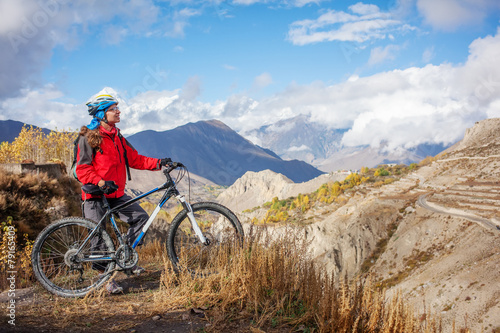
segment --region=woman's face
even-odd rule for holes
[[[108,124],[115,124],[119,122],[120,122],[120,111],[117,104],[115,104],[113,105],[107,109],[106,114],[106,118],[108,122]]]

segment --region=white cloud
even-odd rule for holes
[[[180,97],[183,99],[188,100],[193,100],[200,95],[202,83],[200,78],[197,76],[193,76],[188,79],[184,85],[182,89]]]
[[[103,33],[103,37],[107,44],[114,45],[120,44],[124,37],[126,37],[128,33],[128,30],[120,27],[114,26],[110,26],[105,29]]]
[[[308,150],[312,149],[306,145],[302,145],[300,146],[293,146],[288,148],[287,151],[290,152],[295,152]]]
[[[251,4],[266,2],[266,0],[233,0],[233,3],[239,5],[253,5]]]
[[[45,1],[31,0],[1,0],[0,5],[0,81],[0,99],[11,97],[22,94],[21,89],[34,89],[41,86],[41,73],[50,60],[53,48],[60,45],[67,49],[75,49],[82,40],[89,37],[96,38],[105,44],[118,44],[125,38],[132,35],[147,36],[165,34],[177,37],[184,35],[184,30],[189,24],[189,19],[199,14],[198,10],[186,8],[171,12],[162,12],[153,0],[110,0],[99,2],[98,7],[94,1],[80,0],[71,1],[65,0],[49,0]]]
[[[30,124],[52,129],[66,130],[70,129],[74,130],[78,129],[81,125],[91,122],[87,112],[87,107],[83,104],[73,104],[57,102],[55,101],[63,96],[62,92],[58,91],[53,85],[46,85],[40,89],[31,91],[25,89],[16,97],[6,99],[0,102],[0,116],[2,120],[10,119],[24,122]]]
[[[296,45],[303,45],[320,42],[329,41],[340,41],[363,42],[374,39],[381,39],[392,38],[392,34],[400,30],[415,29],[393,18],[389,12],[383,12],[375,5],[370,5],[358,3],[349,7],[350,13],[333,10],[329,10],[321,15],[315,20],[310,19],[293,22],[290,26],[287,39]]]
[[[355,4],[350,6],[349,8],[352,12],[356,14],[363,15],[378,14],[379,12],[379,7],[375,5],[371,4],[365,4],[363,3],[359,2]]]
[[[498,106],[500,106],[500,70],[494,63],[500,56],[500,36],[498,31],[496,36],[489,36],[475,41],[471,44],[469,60],[463,65],[454,67],[448,64],[437,66],[428,65],[422,68],[410,68],[406,70],[389,72],[361,79],[368,86],[374,87],[373,91],[368,93],[363,103],[368,109],[353,115],[352,129],[345,134],[342,142],[349,145],[369,144],[367,145],[378,146],[385,142],[389,143],[388,150],[398,146],[410,147],[423,143],[451,143],[461,138],[466,128],[471,126],[474,121],[498,115]],[[399,87],[385,93],[375,86],[387,87],[391,83],[399,82]]]
[[[217,118],[238,131],[245,132],[258,127],[302,114],[309,115],[312,121],[319,122],[333,129],[351,128],[343,137],[344,145],[359,145],[384,146],[388,149],[407,148],[423,143],[451,143],[461,138],[465,130],[479,120],[500,115],[500,68],[497,64],[500,57],[500,28],[495,35],[477,39],[469,45],[469,57],[465,63],[456,66],[448,63],[389,71],[366,77],[353,76],[341,84],[329,85],[319,81],[306,85],[291,84],[279,93],[257,101],[243,94],[234,95],[223,101],[204,103],[195,98],[199,92],[199,79],[191,78],[183,88],[170,91],[145,91],[121,103],[122,109],[122,121],[119,126],[126,135],[147,129],[166,130],[189,122]],[[0,113],[4,118],[30,122],[39,126],[76,128],[90,120],[83,104],[65,104],[56,102],[63,94],[52,86],[47,86],[37,90],[24,90],[21,96],[0,102]]]
[[[253,85],[253,89],[259,90],[268,86],[273,83],[272,76],[268,73],[266,72],[261,74],[254,79]]]
[[[462,26],[474,25],[481,24],[485,18],[493,12],[499,13],[500,7],[498,0],[441,0],[437,1],[433,0],[417,0],[417,8],[427,23],[437,29],[448,31],[453,31]]]
[[[396,45],[388,45],[384,48],[380,47],[376,47],[371,49],[370,57],[368,63],[370,65],[381,63],[387,60],[394,60],[396,56],[396,53],[400,50],[400,46]]]
[[[232,3],[236,5],[245,5],[247,6],[252,5],[258,3],[264,3],[271,4],[286,5],[296,7],[301,7],[305,6],[309,4],[318,4],[326,0],[233,0]]]
[[[163,35],[170,37],[181,38],[185,36],[185,30],[188,25],[189,27],[189,19],[192,17],[201,15],[201,11],[190,8],[183,8],[183,9],[176,11],[173,16],[172,21],[167,23],[167,30]]]
[[[435,56],[434,47],[427,47],[423,53],[422,57],[422,61],[425,63],[429,63],[434,57]]]

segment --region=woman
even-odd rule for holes
[[[122,137],[116,124],[120,122],[120,111],[118,107],[118,101],[110,95],[99,95],[94,97],[87,103],[89,115],[93,116],[91,123],[81,128],[78,144],[76,172],[78,178],[82,184],[94,184],[99,186],[108,200],[111,208],[115,207],[131,199],[124,191],[129,167],[144,170],[159,170],[169,162],[171,162],[170,158],[159,159],[142,156]],[[142,228],[147,221],[149,217],[139,204],[135,203],[121,210],[118,214],[119,218],[130,225],[127,235],[127,240],[130,246],[140,233]],[[98,222],[106,212],[98,196],[86,194],[82,190],[83,212],[85,217]],[[122,292],[124,290],[112,279],[106,286],[108,292],[113,294]],[[135,275],[144,272],[143,267],[136,266],[131,270]],[[104,273],[105,266],[96,263],[93,268]],[[92,243],[92,248],[99,248],[100,243],[96,241]]]

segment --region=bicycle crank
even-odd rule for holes
[[[129,246],[127,245],[121,245],[117,250],[115,254],[116,258],[116,264],[121,268],[124,270],[130,269],[134,267],[138,262],[139,257],[137,251]]]

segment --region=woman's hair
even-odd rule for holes
[[[89,144],[92,148],[97,149],[99,149],[102,142],[102,137],[99,131],[99,127],[93,130],[91,130],[85,126],[82,126],[80,130],[80,131],[79,135],[86,136]]]

